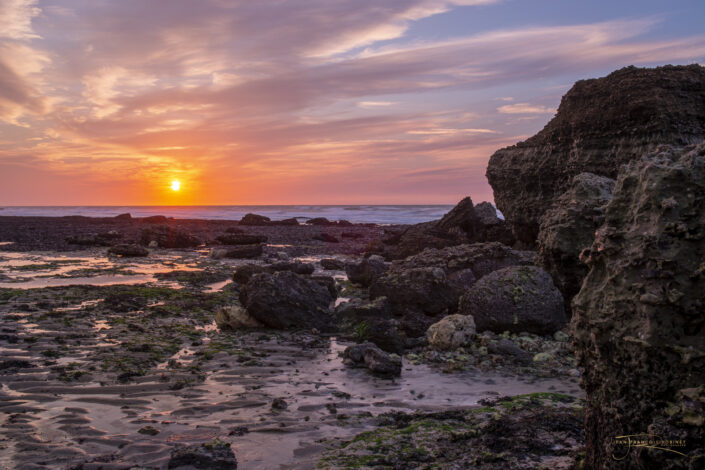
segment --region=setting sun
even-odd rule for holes
[[[181,184],[178,180],[174,180],[171,184],[171,189],[174,191],[179,191],[181,186]]]

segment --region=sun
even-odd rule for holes
[[[179,191],[181,186],[181,183],[177,180],[173,180],[171,183],[171,189],[174,191]]]

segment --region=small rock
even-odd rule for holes
[[[152,436],[156,435],[160,433],[160,431],[152,426],[147,426],[140,428],[138,431],[138,433]]]
[[[284,399],[280,398],[275,398],[272,403],[270,407],[274,410],[284,410],[288,408],[288,404],[287,403]]]
[[[343,261],[332,258],[325,258],[320,261],[321,266],[326,270],[345,270],[345,264]]]
[[[216,439],[207,443],[176,448],[172,451],[168,464],[168,468],[172,469],[184,466],[188,466],[199,470],[237,470],[237,461],[229,443]]]
[[[339,240],[335,237],[329,234],[325,233],[320,233],[322,234],[314,235],[311,239],[316,240],[322,241],[328,243],[339,243]]]
[[[470,343],[473,339],[476,333],[475,324],[471,315],[463,315],[456,314],[447,316],[438,322],[431,325],[427,331],[427,338],[430,346],[438,350],[454,350]]]
[[[232,306],[228,307],[223,307],[216,312],[214,320],[219,329],[230,329],[235,330],[244,329],[259,328],[263,326],[263,324],[248,314],[246,310],[239,306]]]
[[[133,244],[123,244],[114,246],[108,249],[108,254],[123,257],[145,257],[149,255],[149,251],[145,248],[139,245]]]
[[[383,376],[397,376],[401,375],[402,362],[400,356],[388,354],[372,343],[364,343],[346,348],[344,352],[344,363],[352,366],[365,367],[372,373]]]
[[[551,353],[547,352],[540,352],[542,353],[538,353],[533,357],[533,361],[538,363],[545,362],[552,360],[555,356]]]

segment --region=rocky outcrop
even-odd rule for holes
[[[199,239],[188,233],[166,225],[159,225],[146,228],[141,231],[140,243],[145,246],[150,245],[155,245],[161,248],[190,248],[199,246],[201,243]]]
[[[270,224],[271,220],[269,217],[264,216],[256,214],[249,213],[243,216],[239,222],[239,225],[248,226],[265,226]]]
[[[537,264],[549,272],[568,305],[580,289],[582,282],[588,271],[587,266],[579,260],[580,253],[593,244],[596,229],[603,223],[605,205],[610,201],[615,182],[611,179],[589,173],[580,173],[573,180],[569,189],[557,198],[553,205],[542,217],[538,239],[538,247]]]
[[[453,314],[446,317],[440,321],[431,325],[427,331],[427,338],[430,346],[437,350],[454,350],[460,347],[468,345],[474,339],[476,332],[476,328],[472,316],[468,315]]]
[[[684,66],[668,66],[649,69],[629,67],[614,72],[604,78],[578,81],[564,96],[555,117],[536,135],[525,141],[498,151],[491,157],[487,170],[487,177],[494,192],[495,201],[518,240],[529,246],[534,246],[541,218],[558,196],[567,190],[574,176],[585,171],[615,179],[620,166],[641,156],[662,144],[683,145],[694,144],[705,138],[705,68],[698,65]]]
[[[582,384],[587,393],[586,414],[587,468],[702,468],[705,461],[702,444],[705,440],[705,326],[703,314],[705,296],[705,144],[685,151],[666,149],[626,166],[619,175],[611,202],[607,205],[605,219],[591,248],[583,257],[590,269],[579,293],[574,299],[572,325],[577,358],[583,373]],[[686,447],[672,449],[687,455],[683,456],[656,449],[630,449],[615,442],[615,437],[646,433],[670,440],[684,439]],[[682,95],[690,96],[686,86]],[[624,458],[617,462],[612,455]]]
[[[283,329],[292,328],[321,328],[330,320],[330,314],[328,308],[334,297],[328,288],[315,280],[296,274],[291,271],[281,271],[273,274],[267,273],[254,274],[240,292],[240,302],[247,310],[248,314],[268,327]]]
[[[498,241],[511,245],[514,241],[504,222],[498,218],[494,210],[494,217],[488,210],[488,206],[494,208],[488,203],[482,203],[477,206],[481,215],[477,213],[470,197],[466,197],[457,204],[452,210],[439,220],[413,225],[398,233],[391,233],[368,248],[370,252],[379,254],[390,260],[402,259],[420,252],[428,248],[441,248],[482,241]]]
[[[111,246],[117,243],[122,238],[122,234],[116,231],[109,231],[109,232],[86,234],[73,235],[66,238],[66,243],[84,246]]]
[[[357,345],[351,346],[345,349],[343,356],[344,363],[354,367],[364,367],[374,374],[387,377],[392,377],[401,375],[402,362],[400,357],[388,354],[372,343],[364,343]]]
[[[460,298],[458,313],[465,315],[472,315],[478,332],[488,330],[498,333],[508,331],[514,333],[526,332],[543,335],[552,334],[567,324],[562,295],[554,285],[549,274],[542,269],[534,266],[513,266],[492,272],[478,281]]]

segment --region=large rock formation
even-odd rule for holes
[[[580,173],[573,180],[569,189],[557,198],[554,204],[542,217],[538,239],[539,250],[536,263],[549,272],[568,304],[580,289],[582,282],[588,271],[587,266],[579,260],[580,253],[593,244],[596,229],[603,223],[605,205],[610,201],[614,184],[614,180],[589,173]]]
[[[458,311],[462,315],[472,315],[478,332],[489,330],[498,333],[506,331],[517,333],[526,332],[544,335],[551,334],[563,327],[567,322],[562,295],[554,285],[549,274],[540,268],[533,266],[512,266],[492,272],[478,281],[460,298]]]
[[[377,253],[390,260],[402,259],[420,252],[427,248],[443,248],[463,244],[488,241],[498,241],[511,246],[515,242],[510,231],[503,220],[499,219],[493,206],[485,202],[474,206],[470,197],[466,197],[441,219],[413,225],[400,232],[386,237],[369,248],[369,252]]]
[[[668,66],[651,69],[629,67],[616,71],[604,78],[578,81],[564,96],[556,115],[541,132],[525,141],[498,151],[491,157],[487,170],[487,177],[494,191],[495,201],[518,240],[530,246],[534,245],[539,229],[540,218],[551,205],[557,196],[565,192],[574,176],[585,171],[615,179],[621,165],[638,158],[662,144],[683,145],[694,144],[705,138],[705,68],[698,65]]]
[[[584,468],[642,468],[646,469],[705,468],[705,260],[705,144],[688,151],[665,150],[630,164],[620,172],[612,198],[606,209],[605,220],[590,251],[583,256],[591,269],[573,303],[572,325],[577,357],[583,372],[583,386],[587,392],[586,419],[587,456]],[[662,450],[621,446],[615,437],[648,433],[663,439],[685,440],[685,447],[673,447],[684,456]],[[696,73],[699,69],[681,68],[674,72]]]

